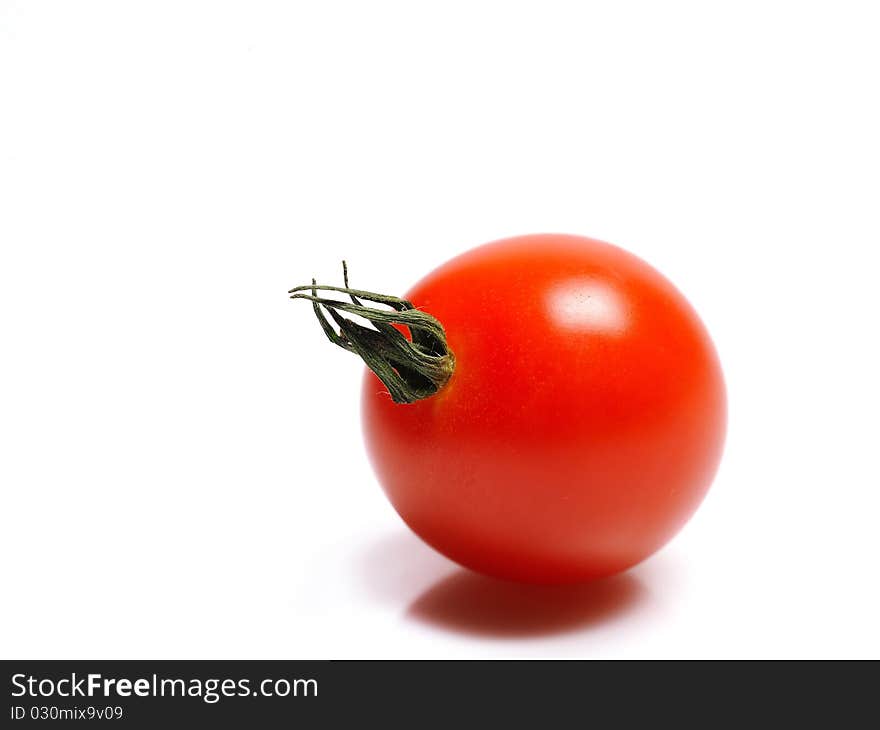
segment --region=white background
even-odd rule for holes
[[[878,10],[871,2],[368,2],[1,2],[0,7],[0,521],[0,655],[7,658],[675,657],[880,657],[878,394],[880,136]],[[448,257],[490,239],[535,231],[566,231],[615,241],[651,262],[677,283],[700,311],[717,342],[729,385],[730,425],[725,461],[708,499],[687,528],[662,552],[609,586],[547,591],[495,583],[461,571],[410,536],[385,499],[362,451],[358,410],[361,365],[324,341],[307,306],[286,300],[286,289],[311,278],[338,279],[340,258],[350,261],[353,285],[399,293]]]

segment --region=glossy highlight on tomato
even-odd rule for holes
[[[668,280],[639,258],[611,244],[571,235],[544,234],[505,239],[476,248],[435,269],[408,292],[405,298],[441,322],[456,360],[453,374],[435,395],[408,404],[395,403],[374,373],[366,370],[362,394],[363,429],[369,455],[388,498],[410,528],[438,551],[464,566],[492,576],[541,583],[582,581],[613,574],[633,566],[659,549],[685,524],[705,496],[720,461],[726,426],[726,395],[719,360],[706,330],[690,304]]]

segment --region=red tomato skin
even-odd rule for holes
[[[410,404],[395,404],[374,374],[367,370],[361,395],[365,443],[377,476],[394,508],[414,532],[444,555],[473,570],[497,577],[539,583],[579,582],[621,572],[653,554],[685,524],[705,496],[720,461],[726,427],[726,394],[719,361],[709,335],[690,304],[667,279],[639,258],[615,246],[592,239],[560,234],[539,234],[501,240],[473,249],[445,263],[416,284],[405,297],[443,322],[457,364],[452,378],[435,396]]]

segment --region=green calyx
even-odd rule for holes
[[[414,307],[411,302],[397,297],[348,288],[347,265],[343,262],[344,287],[318,285],[313,278],[311,285],[298,286],[288,291],[292,299],[310,300],[320,325],[331,342],[348,351],[357,354],[385,385],[395,403],[411,403],[434,395],[447,383],[454,369],[455,359],[447,343],[445,331],[441,323],[431,315]],[[326,298],[318,293],[330,291],[348,295],[350,302]],[[368,321],[372,328],[344,317],[342,313],[356,316]],[[394,325],[403,325],[409,330],[411,338],[406,338]],[[365,305],[362,300],[388,307],[384,309]],[[328,313],[339,329],[335,330],[327,316]]]

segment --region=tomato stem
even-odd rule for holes
[[[349,288],[347,266],[343,260],[343,287],[319,285],[312,278],[312,283],[289,289],[290,298],[309,300],[324,332],[332,343],[361,357],[386,387],[395,403],[411,403],[434,395],[448,382],[454,370],[455,358],[448,346],[444,327],[435,317],[414,307],[412,302],[393,296]],[[351,303],[319,296],[319,291],[339,292],[349,296]],[[368,320],[372,328],[343,317],[341,312]],[[405,337],[394,325],[402,325],[409,329],[410,338]],[[388,307],[384,309],[365,305],[361,299]],[[340,330],[335,330],[325,314],[330,316]]]

